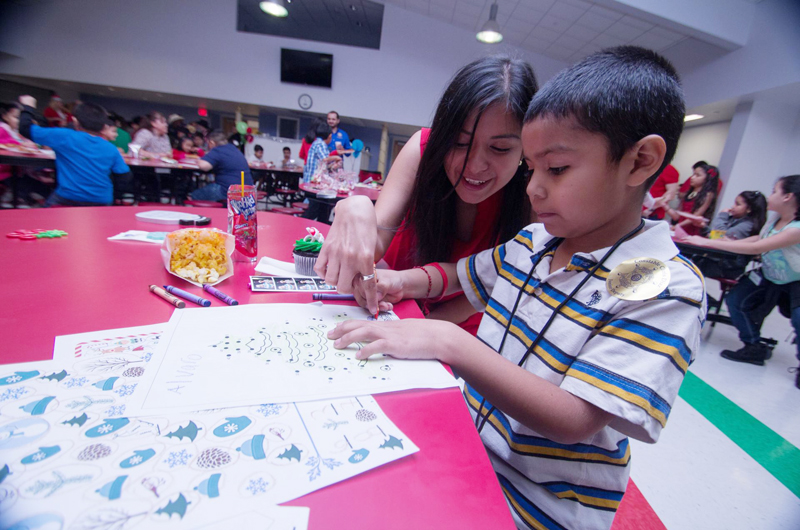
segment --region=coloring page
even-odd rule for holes
[[[336,350],[326,334],[338,323],[350,319],[375,319],[360,307],[316,304],[261,304],[176,310],[165,328],[148,368],[137,380],[140,390],[128,402],[128,415],[146,415],[193,411],[216,407],[242,406],[268,402],[306,401],[420,388],[445,388],[458,386],[456,381],[438,361],[398,360],[382,355],[374,355],[368,360],[358,360],[354,354],[364,345],[358,343],[344,350]],[[394,314],[382,313],[380,319],[395,319]]]
[[[75,358],[72,364],[36,363],[0,366],[0,526],[96,529],[150,528],[187,521],[185,528],[230,517],[237,522],[253,521],[257,527],[284,528],[282,520],[302,529],[295,516],[279,516],[261,507],[283,503],[418,451],[417,447],[384,415],[372,397],[362,396],[301,403],[269,403],[231,409],[211,409],[193,413],[137,417],[126,416],[128,401],[138,393],[137,380],[151,368],[153,357],[133,364],[105,362],[124,351]],[[68,336],[60,341],[71,348],[86,338],[81,336],[70,345]],[[103,336],[120,337],[112,331]]]
[[[168,324],[160,324],[117,329],[105,331],[85,333],[56,337],[53,359],[56,363],[70,366],[75,358],[85,360],[101,357],[118,360],[116,362],[129,362],[129,368],[141,367],[145,359],[149,360],[155,350],[161,334]],[[109,367],[115,362],[111,361]]]

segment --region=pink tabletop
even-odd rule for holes
[[[6,303],[0,306],[1,363],[51,359],[55,336],[67,334],[167,322],[174,308],[148,291],[148,284],[172,284],[201,295],[200,289],[167,273],[160,259],[159,245],[135,242],[113,242],[106,239],[126,230],[165,231],[179,227],[137,221],[133,214],[153,208],[109,207],[14,210],[0,212],[0,272]],[[514,528],[513,522],[496,478],[458,389],[405,391],[375,396],[383,410],[420,449],[418,453],[300,498],[287,504],[311,507],[310,529],[435,528]],[[259,255],[291,262],[291,243],[305,233],[305,226],[315,226],[326,234],[329,226],[296,217],[259,212]],[[236,262],[236,275],[217,286],[242,303],[310,303],[310,293],[251,293],[248,285],[254,266]],[[68,237],[27,241],[7,238],[5,234],[21,229],[67,230]],[[226,209],[163,207],[158,209],[189,211],[212,218],[212,227],[226,230]],[[419,310],[411,301],[395,306],[400,317],[420,317]],[[214,306],[225,305],[214,297],[206,296]]]
[[[298,185],[300,190],[306,192],[316,195],[322,191],[326,191],[326,188],[319,188],[308,183],[302,182]],[[351,193],[347,192],[343,192],[339,191],[336,197],[340,199],[349,197]]]

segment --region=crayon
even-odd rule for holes
[[[165,285],[164,289],[171,294],[181,297],[203,307],[209,307],[212,303],[208,300],[203,298],[175,287],[167,285]]]
[[[313,293],[312,296],[313,300],[334,300],[355,301],[355,297],[352,295],[343,294],[323,293]]]
[[[174,296],[170,294],[160,287],[154,285],[150,285],[149,290],[178,308],[185,308],[185,302]]]
[[[231,297],[222,292],[209,284],[204,284],[203,287],[204,290],[209,293],[221,300],[227,304],[232,306],[240,304],[239,302]]]

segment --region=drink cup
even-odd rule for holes
[[[255,263],[257,259],[257,196],[255,186],[247,185],[243,187],[239,185],[231,185],[228,190],[228,232],[235,236],[235,250],[233,254],[233,260]]]

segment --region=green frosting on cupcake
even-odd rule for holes
[[[308,252],[312,252],[316,253],[320,252],[323,243],[316,241],[306,241],[302,239],[296,241],[294,249],[295,251]]]

